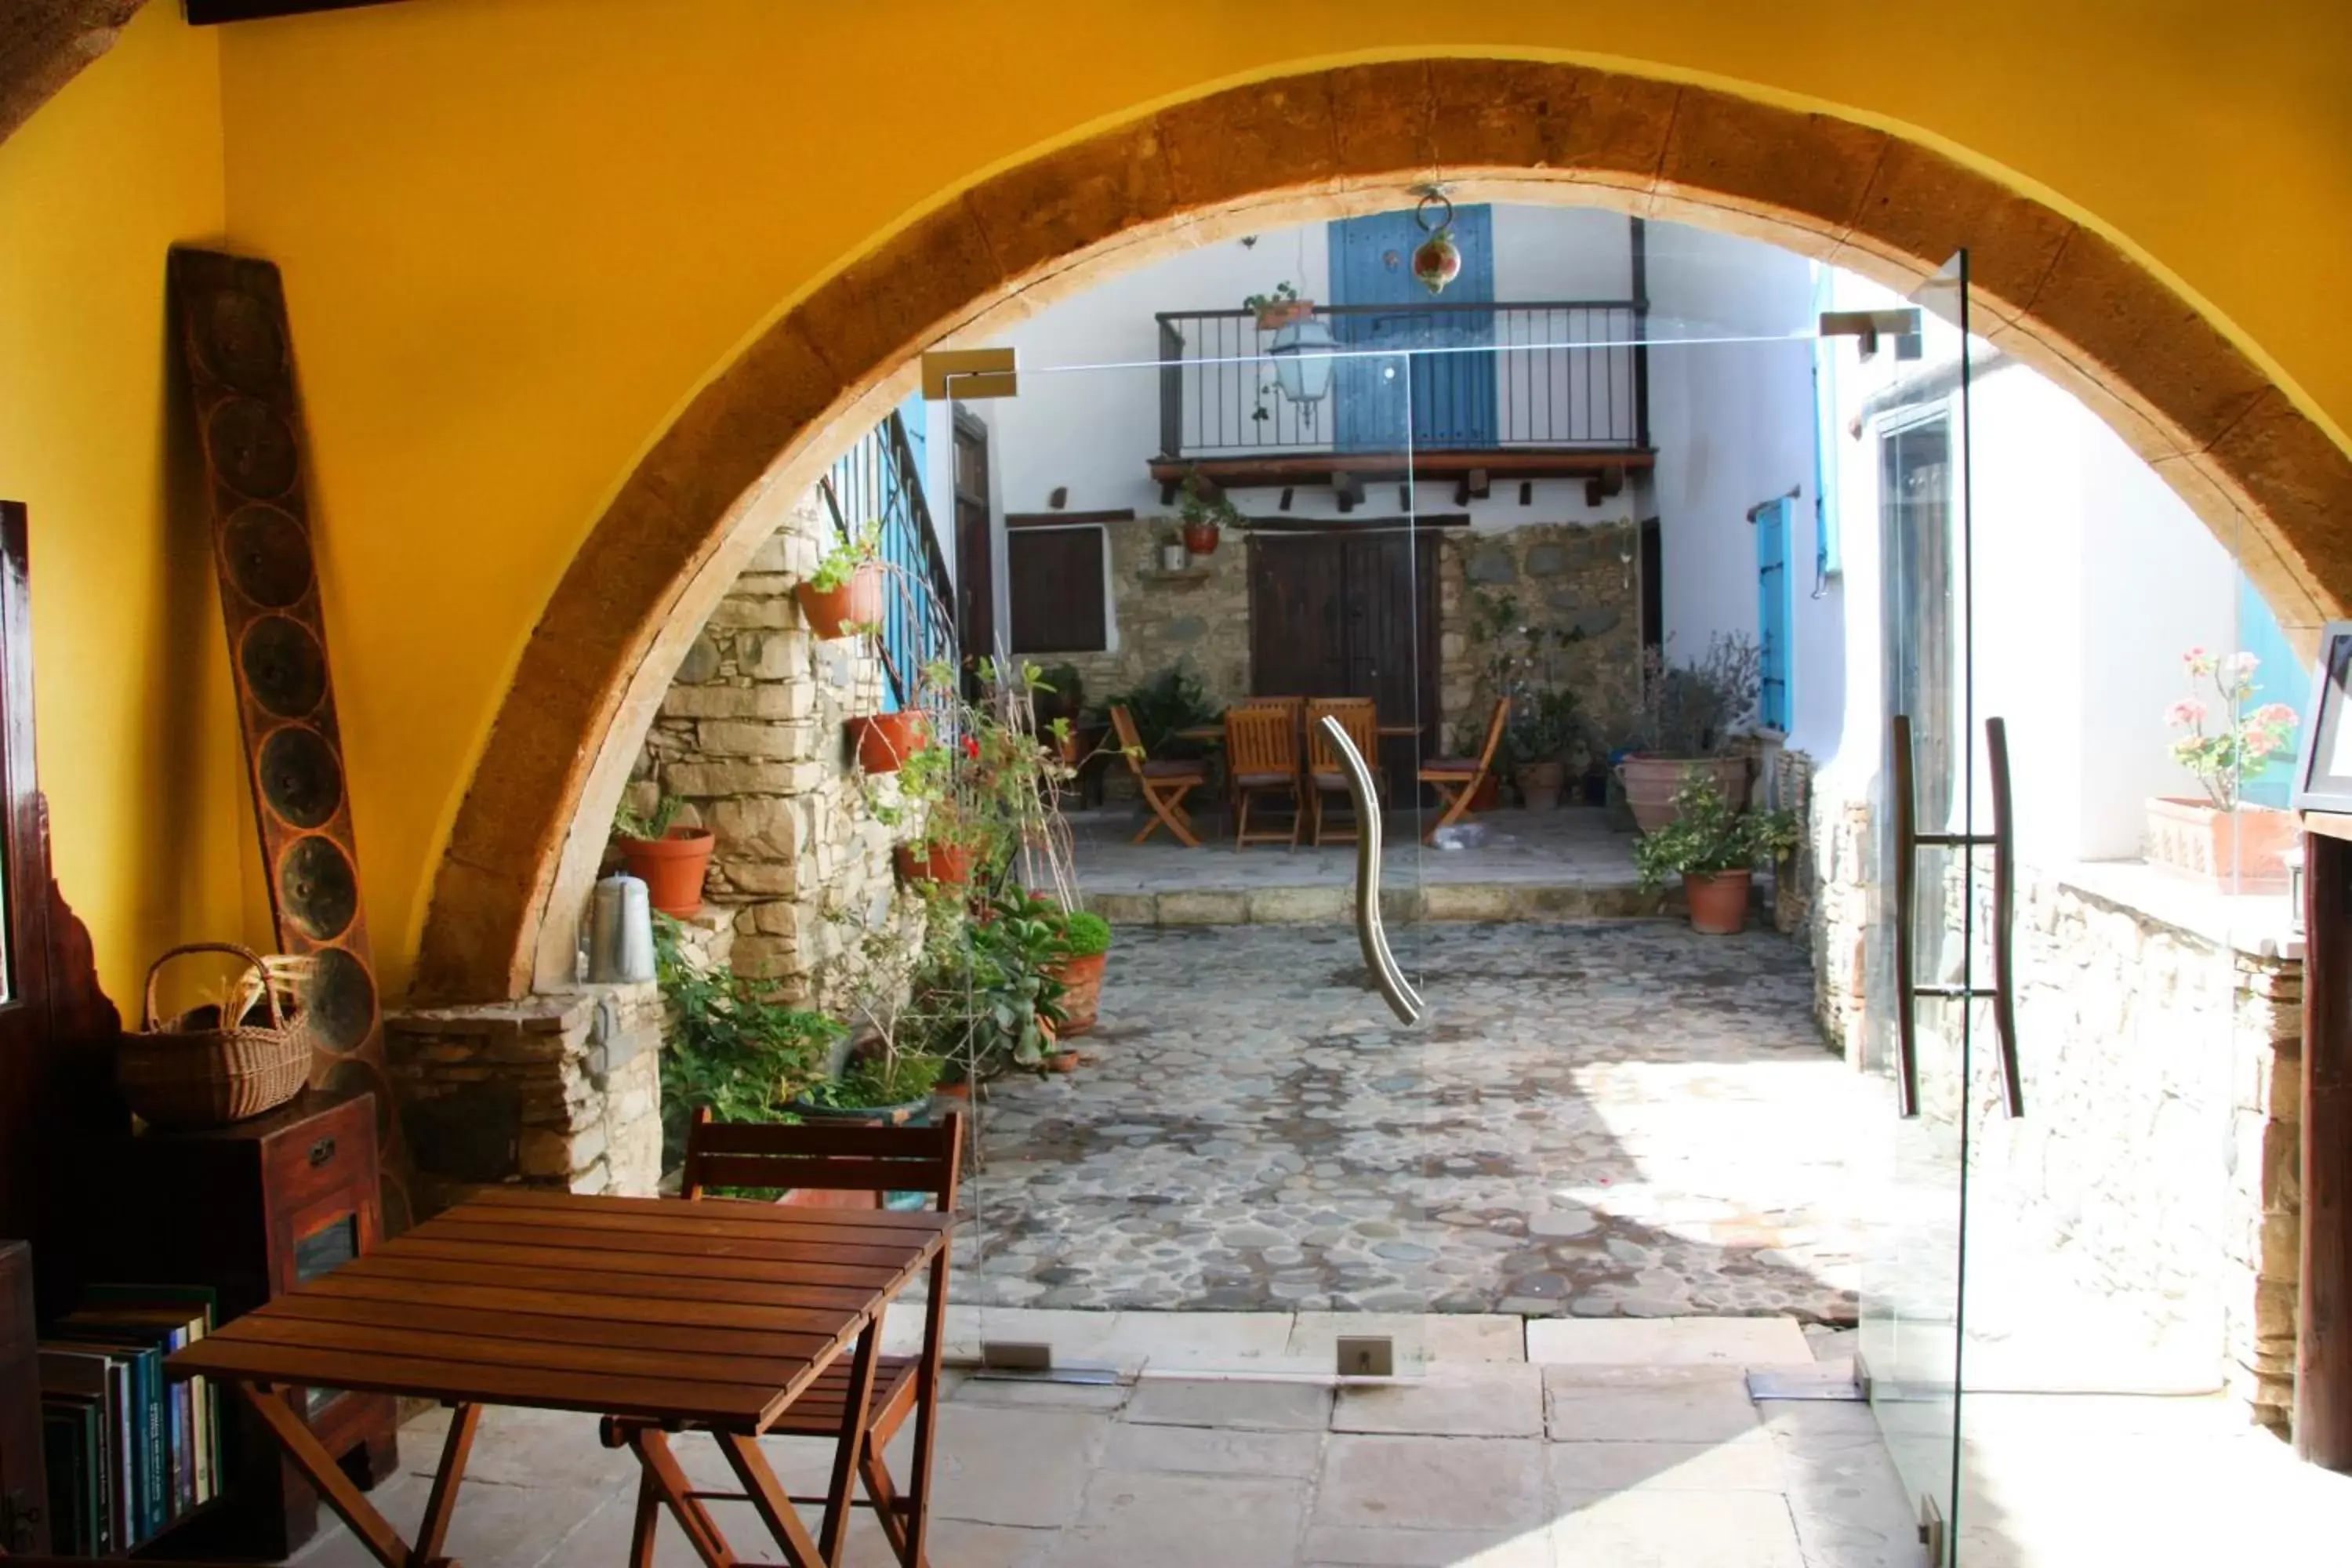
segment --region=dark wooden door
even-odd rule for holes
[[[977,658],[994,657],[996,650],[987,426],[960,409],[953,419],[953,509],[956,545],[957,631],[961,658],[968,668]]]
[[[1385,741],[1381,759],[1392,781],[1412,778],[1421,754],[1434,754],[1438,645],[1435,541],[1402,526],[1283,535],[1261,532],[1250,536],[1252,690],[1258,695],[1356,696],[1374,699],[1383,725],[1413,723],[1422,734]]]

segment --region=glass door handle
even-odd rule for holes
[[[1895,714],[1890,721],[1891,804],[1895,821],[1895,863],[1892,868],[1895,910],[1894,981],[1896,995],[1897,1055],[1896,1084],[1898,1116],[1907,1120],[1919,1114],[1916,1011],[1917,994],[1914,973],[1914,954],[1916,856],[1920,841],[1916,831],[1911,724],[1907,714]]]
[[[2015,894],[2015,847],[2011,776],[2004,720],[1996,716],[1984,721],[1993,820],[1992,960],[1993,976],[1992,1008],[2002,1079],[2004,1108],[2011,1119],[2025,1115],[2015,1020],[2012,936]]]
[[[1318,722],[1325,740],[1332,746],[1346,771],[1352,806],[1358,822],[1357,852],[1356,923],[1364,962],[1375,985],[1397,1017],[1407,1025],[1419,1022],[1423,1003],[1398,968],[1386,942],[1381,910],[1380,884],[1383,826],[1376,790],[1367,763],[1336,718],[1327,713]]]

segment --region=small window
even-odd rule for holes
[[[1108,647],[1105,595],[1105,532],[1097,526],[1058,528],[1019,528],[1007,532],[1007,551],[1010,648],[1015,654],[1101,651]]]

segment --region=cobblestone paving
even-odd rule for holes
[[[1849,1068],[1820,1046],[1809,1019],[1804,953],[1771,931],[1707,939],[1674,921],[1423,925],[1398,933],[1397,948],[1431,1005],[1420,1026],[1399,1027],[1364,984],[1349,927],[1121,928],[1087,1063],[1073,1076],[1002,1082],[984,1108],[984,1166],[967,1189],[981,1215],[958,1292],[966,1303],[1073,1308],[1490,1311],[1604,1316],[1779,1313],[1829,1322],[1854,1318],[1856,1232],[1845,1216],[1851,1148],[1872,1126]]]

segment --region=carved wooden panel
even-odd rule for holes
[[[314,1075],[314,1081],[375,1088],[386,1169],[384,1213],[390,1229],[404,1229],[409,1215],[398,1176],[406,1165],[393,1095],[384,1076],[381,1006],[370,947],[308,519],[301,419],[280,277],[269,262],[184,247],[171,255],[173,305],[205,467],[221,600],[278,947],[318,961],[310,1007],[313,1036],[321,1049],[342,1060]]]

